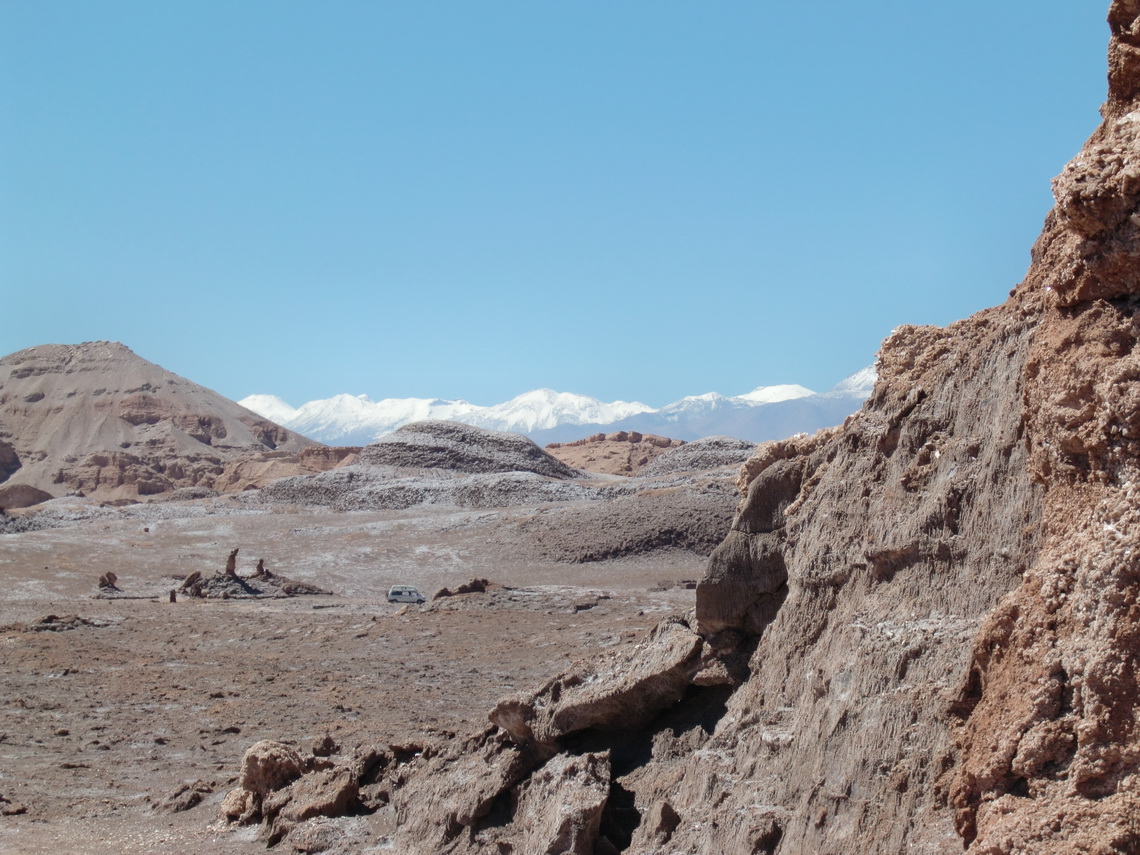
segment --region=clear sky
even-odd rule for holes
[[[1029,251],[1051,202],[1049,183],[1095,128],[1105,91],[1106,0],[964,0],[955,4],[892,0],[792,2],[693,0],[369,0],[365,2],[0,0],[0,354],[43,343],[118,339],[149,360],[236,399],[252,393],[275,393],[295,405],[339,393],[454,398],[490,405],[539,387],[660,406],[690,393],[741,394],[759,385],[798,383],[821,391],[870,362],[883,338],[900,323],[944,324],[1001,301],[1026,272]]]

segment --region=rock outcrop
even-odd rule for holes
[[[213,481],[212,488],[218,492],[229,493],[258,488],[283,478],[313,475],[351,465],[356,462],[360,451],[359,447],[333,447],[320,446],[304,448],[298,452],[284,451],[267,451],[226,463],[222,472]]]
[[[0,441],[0,482],[6,481],[20,468],[22,464],[14,447],[11,443]]]
[[[584,439],[562,443],[551,443],[545,446],[547,452],[569,466],[590,472],[627,476],[639,474],[647,466],[668,450],[683,446],[685,442],[649,434],[642,434],[635,431],[621,431],[609,434],[598,433]]]
[[[257,561],[255,574],[247,576],[239,574],[237,568],[237,555],[240,549],[234,548],[229,555],[224,569],[206,577],[199,571],[193,571],[182,580],[178,590],[185,595],[202,599],[242,599],[285,598],[303,595],[329,595],[331,592],[310,584],[292,580],[266,569],[262,558]]]
[[[535,692],[506,698],[489,714],[495,728],[409,763],[391,794],[400,823],[391,841],[404,852],[568,851],[652,853],[947,853],[1134,853],[1140,851],[1140,277],[1140,2],[1115,0],[1110,8],[1109,93],[1101,127],[1053,185],[1057,202],[1034,249],[1030,271],[1005,304],[944,328],[900,327],[882,346],[873,396],[840,428],[760,447],[741,472],[740,510],[698,588],[695,615],[663,623],[638,649],[576,666]]]
[[[278,426],[207,389],[139,358],[125,346],[112,342],[92,342],[76,345],[42,345],[0,358],[0,481],[34,487],[56,496],[79,492],[97,499],[135,499],[193,486],[212,488],[235,477],[226,472],[239,462],[270,453],[297,454],[318,444]]]

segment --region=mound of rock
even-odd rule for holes
[[[275,575],[271,577],[245,577],[219,573],[207,577],[193,572],[181,583],[180,590],[188,596],[205,599],[234,599],[283,598],[306,595],[331,595],[332,592],[307,583],[299,582]]]
[[[474,593],[485,593],[491,583],[486,578],[475,578],[458,586],[453,590],[447,587],[440,588],[431,598],[433,601],[444,598]]]
[[[728,479],[684,479],[672,484],[641,484],[639,490],[606,490],[608,500],[589,504],[548,508],[517,523],[517,530],[538,544],[538,552],[551,560],[574,563],[600,561],[670,549],[680,549],[708,556],[727,534],[737,499],[736,491]]]
[[[153,807],[156,812],[172,814],[179,813],[192,809],[200,804],[204,798],[214,792],[213,785],[201,780],[196,780],[192,782],[185,782],[168,794]]]
[[[492,621],[511,619],[510,615],[525,611],[549,614],[557,613],[574,614],[590,611],[597,615],[607,613],[615,597],[612,592],[575,586],[548,586],[518,587],[489,584],[484,590],[458,591],[449,592],[446,588],[433,595],[431,603],[425,609],[430,612],[476,610]],[[479,596],[464,596],[460,594],[476,594]],[[481,580],[473,580],[477,585]]]
[[[730,466],[739,466],[752,456],[756,448],[756,443],[728,437],[715,436],[696,440],[667,450],[641,470],[640,474],[650,477],[654,477],[689,472],[700,472]]]
[[[24,814],[28,812],[27,806],[22,803],[14,801],[0,794],[0,816],[16,816]]]
[[[184,578],[178,590],[188,596],[205,599],[281,598],[305,595],[330,595],[331,592],[309,584],[289,579],[266,569],[263,560],[258,561],[255,573],[250,576],[238,575],[236,568],[236,559],[239,549],[234,549],[229,556],[225,569],[210,576],[195,571]]]
[[[330,507],[339,510],[399,510],[425,505],[473,508],[500,508],[545,503],[598,499],[601,491],[591,485],[541,476],[531,472],[511,472],[463,475],[431,471],[413,475],[386,467],[352,465],[315,476],[300,476],[278,480],[261,489],[260,497],[269,501]]]
[[[424,421],[404,425],[392,433],[365,447],[360,453],[359,462],[367,465],[419,469],[440,469],[458,473],[486,473],[529,472],[552,478],[567,479],[576,477],[577,473],[570,467],[543,451],[532,441],[521,435],[484,429],[458,423],[441,421]]]
[[[572,442],[547,444],[546,451],[569,466],[590,472],[618,475],[636,475],[660,456],[670,450],[685,445],[684,441],[630,431],[622,431],[608,434],[600,433]]]
[[[320,474],[279,479],[260,490],[262,498],[271,501],[332,507],[338,510],[403,509],[424,505],[472,508],[487,508],[598,499],[602,494],[596,487],[573,480],[579,473],[546,453],[524,436],[442,421],[426,421],[407,425],[361,450],[357,461]]]
[[[27,627],[27,631],[36,632],[64,632],[87,627],[104,627],[108,625],[108,621],[97,619],[88,619],[75,614],[60,616],[50,613]]]

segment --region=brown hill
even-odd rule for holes
[[[1140,402],[1140,2],[1115,0],[1110,8],[1109,94],[1100,128],[1054,183],[1056,204],[1034,249],[1031,270],[1005,304],[944,328],[902,327],[881,348],[876,389],[862,411],[839,428],[762,447],[742,473],[743,505],[698,588],[695,615],[663,621],[636,649],[581,660],[536,690],[504,698],[489,714],[493,726],[470,736],[313,774],[279,791],[243,783],[223,804],[223,814],[242,822],[262,818],[276,841],[341,786],[382,789],[397,825],[387,842],[400,851],[421,853],[578,852],[936,855],[952,853],[1140,853]],[[247,754],[247,780],[269,748]]]
[[[0,358],[0,484],[32,486],[58,496],[76,492],[104,499],[131,499],[189,486],[238,488],[248,485],[233,468],[270,455],[279,459],[319,448],[319,444],[268,421],[212,391],[142,359],[121,343],[90,342],[77,345],[42,345]]]
[[[643,468],[669,449],[681,446],[684,442],[654,435],[622,431],[609,434],[599,433],[577,441],[548,444],[544,450],[569,466],[591,472],[619,475],[635,475]]]

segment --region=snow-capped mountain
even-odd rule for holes
[[[342,445],[363,445],[391,432],[403,424],[430,419],[456,421],[484,428],[525,434],[562,427],[607,423],[653,410],[645,404],[621,401],[605,403],[591,397],[542,389],[522,394],[504,403],[492,406],[479,406],[460,400],[455,401],[416,398],[371,400],[365,395],[355,396],[344,394],[309,402],[296,409],[273,395],[250,395],[240,404],[284,426],[293,425],[296,432],[329,444]]]
[[[430,419],[457,421],[485,428],[525,434],[540,443],[574,440],[595,433],[633,430],[689,440],[717,434],[760,442],[837,424],[861,406],[873,387],[875,372],[872,366],[850,376],[822,395],[798,385],[763,386],[738,396],[725,397],[714,392],[686,397],[659,409],[637,402],[603,402],[591,397],[542,389],[528,392],[495,406],[479,406],[465,401],[418,398],[372,400],[365,396],[344,394],[309,402],[297,408],[272,395],[251,395],[238,403],[304,436],[332,445],[365,445],[407,423]]]
[[[875,367],[871,365],[844,379],[825,394],[831,396],[859,396],[864,400],[870,396],[873,390],[877,375]]]
[[[564,425],[581,425],[609,422],[647,412],[652,412],[652,408],[639,402],[620,402],[604,403],[591,397],[567,393],[561,393],[548,389],[541,389],[520,395],[505,403],[483,409],[462,420],[479,427],[527,434]]]
[[[241,401],[240,405],[278,424],[284,425],[289,420],[295,416],[297,410],[282,399],[272,395],[256,394],[247,397]]]
[[[739,399],[753,404],[774,403],[809,396],[814,394],[811,390],[799,385],[776,385],[758,387],[752,391],[738,397]]]

